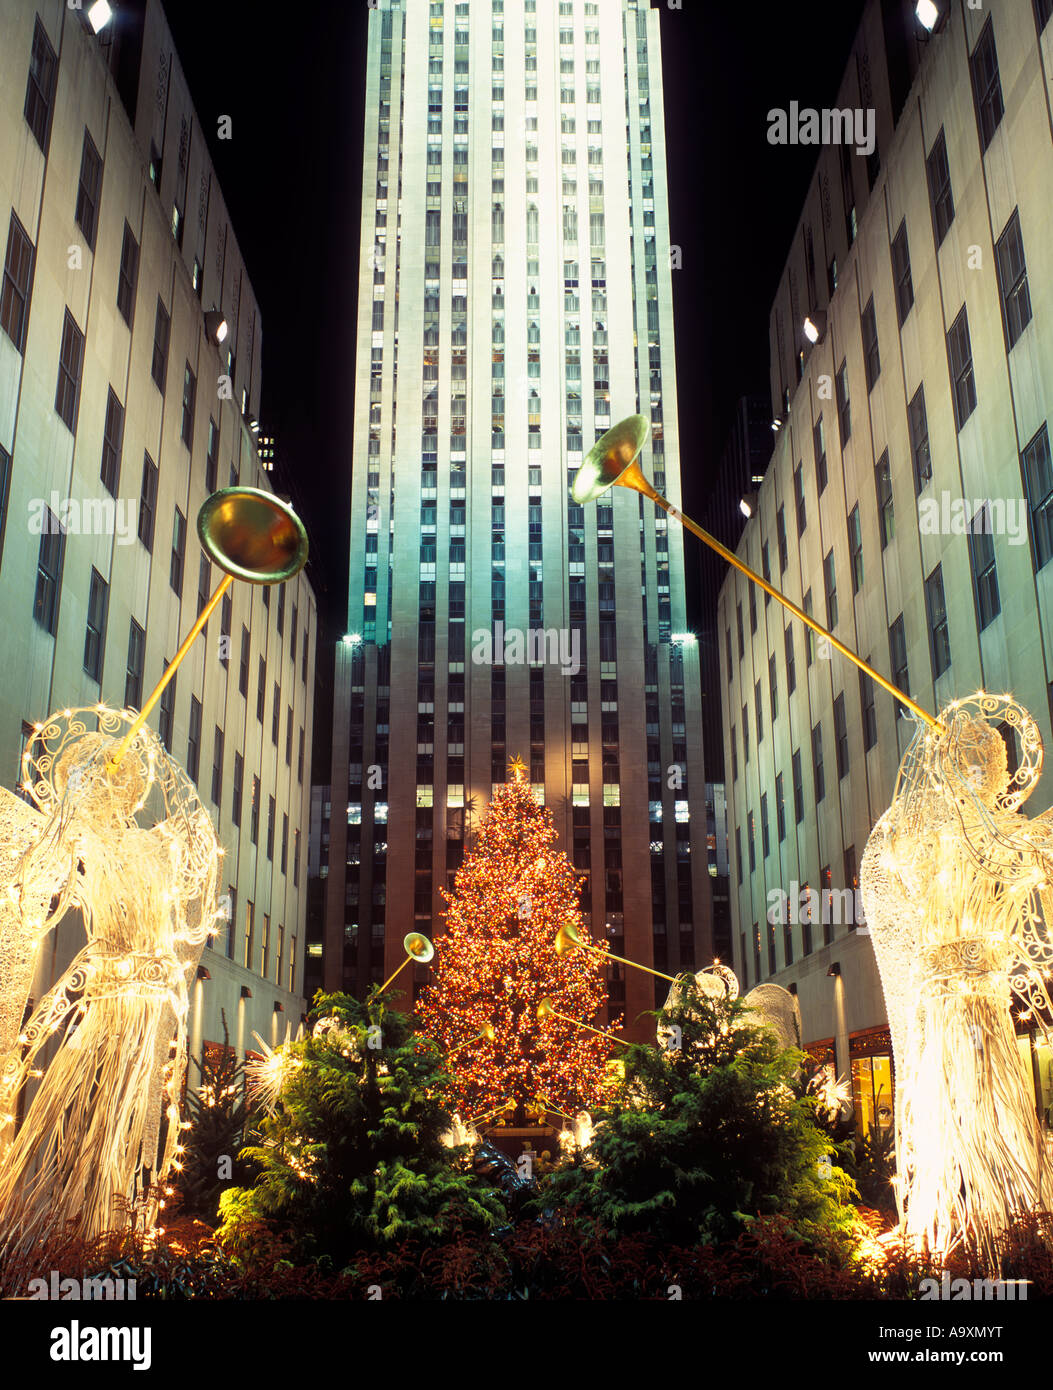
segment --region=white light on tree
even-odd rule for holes
[[[978,1247],[990,1271],[998,1271],[997,1239],[1019,1213],[1051,1205],[1053,1166],[1037,1120],[1032,1083],[1018,1047],[1011,1008],[1014,1000],[1044,1028],[1052,1014],[1048,988],[1053,954],[1045,924],[1053,920],[1053,822],[1047,814],[1030,821],[1018,809],[1039,779],[1043,749],[1036,722],[1010,697],[980,693],[947,705],[936,728],[920,726],[901,763],[892,803],[872,831],[859,869],[863,900],[884,990],[896,1070],[897,1201],[907,1239],[943,1255],[964,1239]],[[1004,721],[1016,733],[1021,749],[1019,767],[1009,775],[1006,745],[996,726]]]
[[[57,714],[37,729],[25,755],[24,780],[40,811],[9,799],[0,803],[0,842],[20,853],[5,860],[0,875],[4,1042],[0,1063],[0,1250],[24,1253],[69,1225],[87,1241],[127,1223],[131,1211],[147,1228],[154,1223],[168,1171],[182,1167],[178,1105],[185,1071],[189,991],[204,943],[217,926],[216,884],[221,853],[212,824],[189,778],[171,761],[153,730],[142,728],[115,769],[107,763],[135,715],[100,706]],[[79,913],[86,939],[57,983],[42,997],[12,1046],[9,1035],[12,1010],[24,1005],[24,974],[45,930],[69,910]],[[17,1131],[14,1118],[20,1095],[26,1110]],[[7,968],[12,960],[18,966],[13,984]]]

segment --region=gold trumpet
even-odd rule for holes
[[[578,948],[588,950],[608,960],[614,960],[676,984],[677,979],[661,972],[597,947],[584,939],[573,924],[567,923],[560,928],[554,942],[554,949],[557,956],[561,956],[571,950]]]
[[[446,1055],[445,1060],[448,1060],[461,1050],[479,1041],[485,1040],[493,1042],[496,1036],[495,1029],[491,1023],[487,1023],[483,1025],[481,1033],[472,1038],[466,1040],[452,1048]]]
[[[822,637],[926,723],[935,728],[942,727],[934,717],[891,683],[814,619],[748,567],[735,555],[661,496],[644,477],[637,459],[649,433],[649,424],[642,415],[637,414],[622,420],[597,441],[584,460],[575,477],[571,491],[574,501],[581,504],[594,500],[615,484],[633,490],[653,502]]]
[[[538,1004],[536,1014],[539,1022],[543,1023],[548,1017],[555,1017],[584,1030],[626,1047],[630,1045],[626,1040],[582,1022],[555,1009],[550,998],[546,996]]]
[[[379,989],[380,994],[384,993],[407,964],[414,963],[426,963],[434,957],[435,949],[431,941],[421,933],[415,931],[407,934],[404,938],[404,948],[407,956]]]
[[[304,567],[309,553],[306,529],[291,507],[273,494],[253,488],[233,487],[214,492],[199,509],[196,528],[203,548],[226,576],[202,611],[108,763],[111,772],[115,770],[218,603],[236,578],[258,585],[282,584]]]

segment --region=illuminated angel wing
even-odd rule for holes
[[[893,871],[888,861],[892,826],[897,817],[894,807],[884,813],[871,832],[860,865],[860,884],[866,921],[877,961],[885,1002],[896,1068],[902,1074],[905,1065],[909,1022],[912,1010],[910,985],[912,962],[916,948],[916,914],[903,884]]]
[[[745,997],[744,1003],[759,1016],[764,1027],[773,1033],[782,1049],[801,1047],[801,1018],[798,1000],[786,989],[773,983],[763,983],[751,990]]]
[[[54,918],[50,916],[52,900],[69,881],[72,858],[68,853],[65,860],[37,852],[48,837],[49,817],[0,786],[0,1061],[18,1042],[42,941]]]

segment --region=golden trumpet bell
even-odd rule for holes
[[[581,943],[580,934],[574,925],[569,923],[560,927],[554,942],[554,949],[557,956],[561,956],[567,952],[577,948]]]
[[[537,1016],[539,1021],[543,1021],[555,1012],[550,997],[544,997],[539,1003],[537,1007]]]
[[[308,539],[303,524],[289,505],[270,493],[253,488],[237,487],[220,490],[206,499],[198,514],[197,527],[200,541],[207,554],[225,572],[246,582],[264,585],[284,582],[302,570],[308,556]]]
[[[404,937],[404,949],[408,956],[412,957],[417,963],[426,963],[434,957],[435,949],[431,941],[421,933],[411,932]]]
[[[482,1027],[481,1036],[492,1043],[495,1039],[496,1035],[494,1027],[491,1023],[487,1023]]]
[[[618,484],[640,490],[629,471],[633,466],[646,441],[650,426],[644,416],[637,414],[623,419],[599,439],[585,458],[574,479],[571,492],[574,502],[581,504],[594,500],[613,485]],[[636,471],[643,482],[642,475],[638,467]]]

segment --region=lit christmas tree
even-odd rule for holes
[[[606,996],[602,957],[578,950],[558,956],[552,946],[559,928],[569,923],[587,935],[576,900],[583,878],[557,848],[551,812],[537,804],[518,758],[511,764],[512,779],[499,790],[458,873],[453,893],[442,891],[448,906],[445,931],[437,937],[431,984],[418,1010],[426,1030],[451,1055],[448,1065],[464,1116],[478,1116],[514,1101],[519,1118],[539,1099],[558,1111],[573,1113],[597,1102],[611,1043],[554,1015],[538,1021],[538,1005],[547,997],[558,1014],[592,1027]]]

